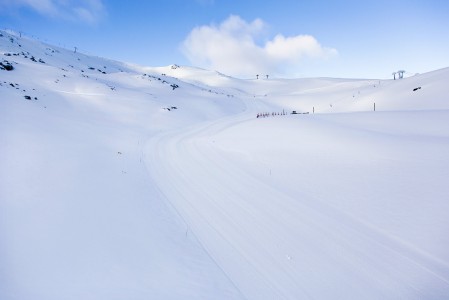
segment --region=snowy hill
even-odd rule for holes
[[[242,80],[216,72],[186,66],[142,67],[91,56],[46,44],[0,30],[0,231],[0,299],[403,299],[445,299],[449,293],[449,189],[446,184],[449,173],[449,68],[398,80],[312,78],[297,79],[257,78]],[[259,113],[270,116],[256,118]]]

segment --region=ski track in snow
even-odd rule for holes
[[[319,78],[244,80],[197,68],[173,66],[156,68],[133,66],[66,50],[1,30],[0,41],[2,60],[12,63],[14,71],[0,71],[0,298],[9,300],[36,299],[243,299],[448,299],[449,291],[449,195],[446,181],[449,176],[449,141],[448,68],[397,80],[370,80]],[[255,119],[257,113],[284,112],[311,113]],[[44,58],[45,62],[30,61],[30,56]]]
[[[164,195],[170,201],[211,256],[248,299],[342,299],[347,298],[372,299],[397,299],[405,296],[409,299],[442,299],[449,294],[449,266],[443,261],[366,222],[312,196],[304,195],[291,195],[275,188],[265,181],[246,172],[220,152],[214,144],[213,137],[222,130],[254,119],[254,113],[258,109],[252,108],[249,113],[222,119],[197,126],[161,135],[151,140],[147,146],[147,161],[148,169]],[[425,287],[427,281],[431,282],[431,286]]]

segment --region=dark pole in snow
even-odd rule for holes
[[[376,111],[376,105],[374,101],[374,111]]]

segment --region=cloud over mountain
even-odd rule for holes
[[[79,1],[71,0],[0,0],[0,8],[5,9],[13,9],[26,7],[46,16],[55,17],[74,20],[84,22],[91,24],[96,23],[105,13],[105,8],[102,0],[77,0]]]
[[[311,35],[299,35],[288,37],[278,34],[270,40],[266,40],[262,43],[258,42],[264,34],[267,25],[259,18],[249,23],[238,16],[233,15],[218,25],[207,25],[194,28],[185,39],[182,45],[182,51],[192,64],[220,71],[235,76],[253,76],[260,73],[287,75],[288,71],[299,67],[300,63],[306,60],[324,60],[336,56],[338,53],[336,49],[324,47]]]

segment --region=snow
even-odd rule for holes
[[[449,103],[447,99],[449,68],[396,80],[316,78],[287,79],[267,78],[239,80],[216,72],[186,66],[142,67],[90,56],[46,44],[0,30],[0,59],[13,63],[14,71],[0,70],[0,299],[374,299],[445,299],[449,293],[449,189],[446,184],[449,173]],[[257,113],[270,113],[270,117],[256,118]],[[287,114],[271,116],[272,112]]]

